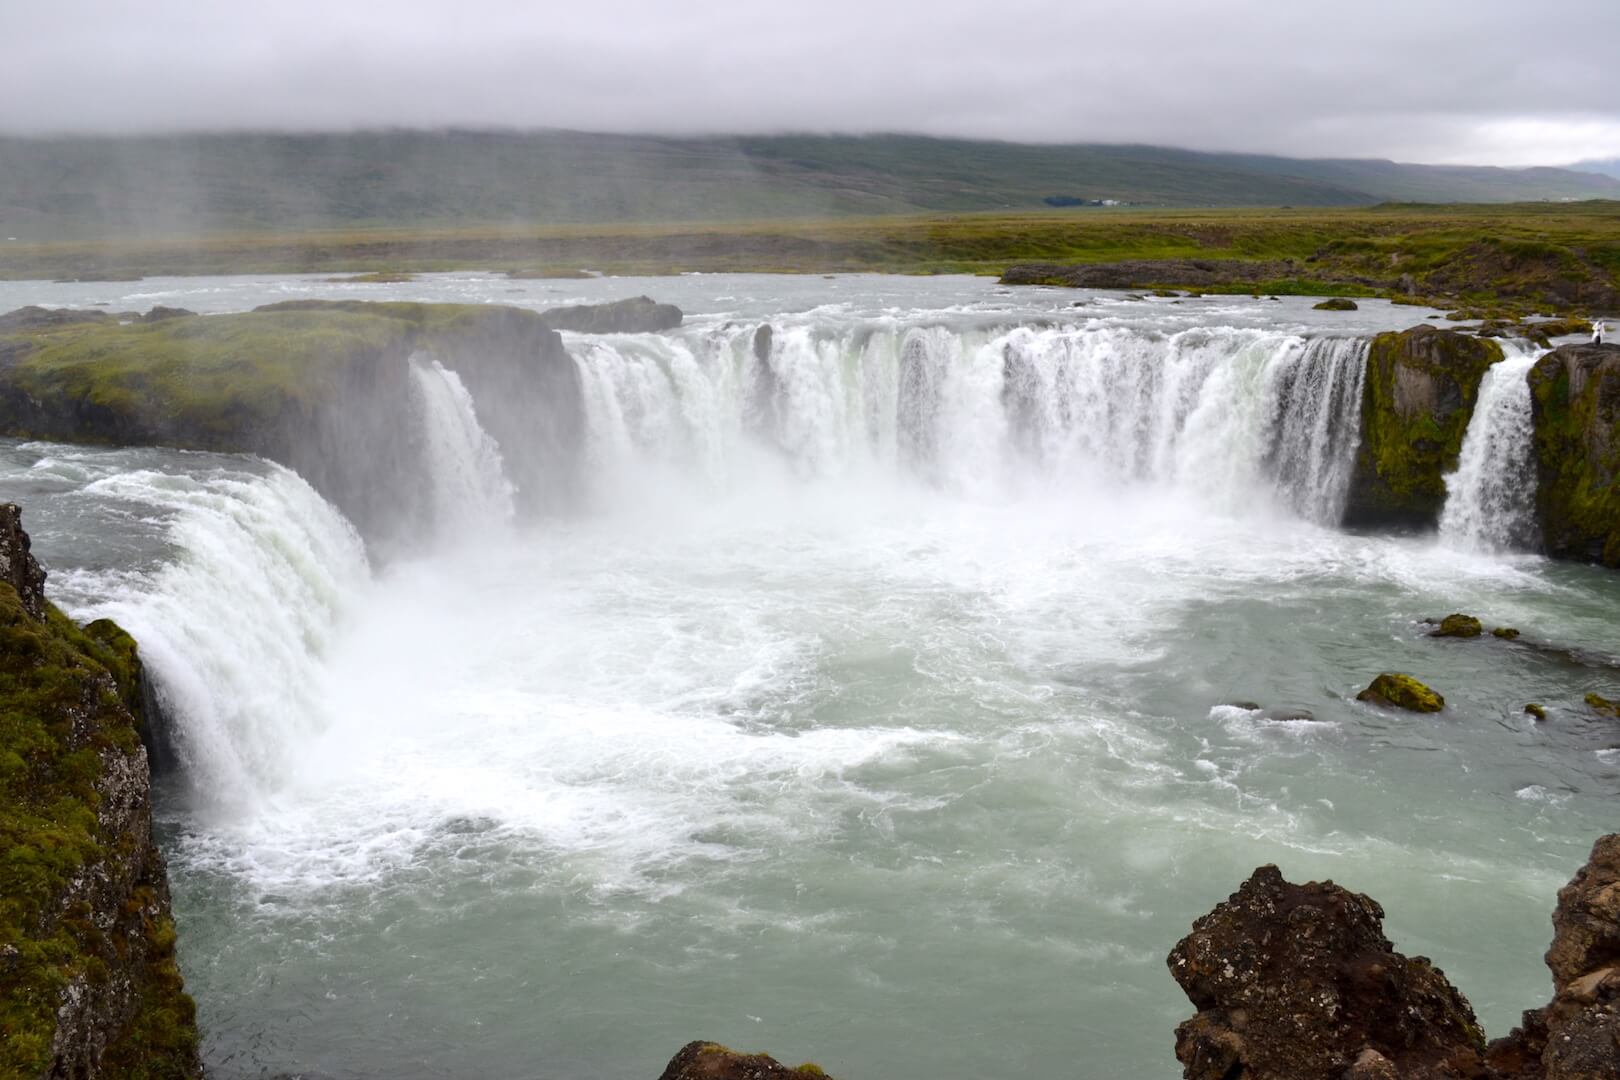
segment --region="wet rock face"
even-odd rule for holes
[[[714,1043],[695,1041],[682,1048],[668,1064],[660,1080],[816,1080],[827,1076],[818,1066],[808,1064],[789,1069],[766,1054],[743,1054]]]
[[[1296,885],[1286,882],[1275,866],[1260,868],[1232,897],[1195,923],[1191,934],[1177,945],[1168,959],[1170,971],[1199,1011],[1176,1031],[1176,1054],[1190,1080],[1342,1080],[1347,1074],[1362,1078],[1436,1078],[1477,1076],[1485,1045],[1469,1004],[1426,959],[1402,957],[1381,933],[1382,909],[1374,900],[1327,882]]]
[[[1362,407],[1362,435],[1345,516],[1346,524],[1430,528],[1437,524],[1446,496],[1444,475],[1456,469],[1464,434],[1486,369],[1504,356],[1499,346],[1491,341],[1430,326],[1419,326],[1404,332],[1379,334],[1370,346]]]
[[[31,540],[21,526],[21,510],[16,504],[0,504],[0,580],[12,586],[16,591],[25,611],[35,619],[43,619],[45,611],[44,585],[46,580],[46,573],[30,553]]]
[[[1565,345],[1539,359],[1529,375],[1538,485],[1537,504],[1548,554],[1620,567],[1620,345]]]

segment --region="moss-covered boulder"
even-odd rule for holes
[[[1504,640],[1517,640],[1521,635],[1519,629],[1508,627],[1496,627],[1491,632],[1492,636]]]
[[[164,862],[152,842],[149,773],[133,703],[142,700],[140,664],[133,641],[109,621],[82,630],[46,600],[38,609],[15,585],[44,579],[14,527],[0,530],[0,545],[10,570],[0,582],[0,882],[0,1075],[8,1077],[140,1077],[156,1080],[200,1076],[194,1006],[183,987],[175,956],[175,937]],[[18,510],[0,505],[0,520],[16,526]]]
[[[1456,469],[1462,443],[1485,370],[1504,356],[1496,342],[1424,325],[1399,333],[1379,334],[1370,345],[1362,402],[1362,443],[1358,453],[1345,516],[1346,524],[1428,528],[1436,525],[1446,497],[1444,476]]]
[[[1620,701],[1610,700],[1594,692],[1590,692],[1585,695],[1584,700],[1588,707],[1600,715],[1616,718],[1620,718]]]
[[[1524,705],[1523,712],[1538,721],[1545,721],[1547,718],[1547,713],[1545,707],[1539,704],[1533,703]]]
[[[1333,297],[1313,305],[1314,310],[1333,311],[1354,311],[1359,309],[1356,302],[1344,297]]]
[[[1470,615],[1459,613],[1454,613],[1445,617],[1435,629],[1430,632],[1430,637],[1447,637],[1472,638],[1480,636],[1484,631],[1479,619]]]
[[[1398,673],[1382,673],[1371,684],[1357,695],[1357,700],[1388,708],[1398,708],[1412,711],[1429,713],[1438,712],[1444,709],[1445,703],[1443,696],[1412,676]]]
[[[764,1053],[742,1053],[713,1042],[694,1041],[683,1047],[669,1062],[659,1080],[826,1080],[827,1074],[818,1066],[808,1063],[795,1067],[787,1067]]]
[[[1541,358],[1529,373],[1538,485],[1537,503],[1548,554],[1620,567],[1620,345],[1565,345]]]

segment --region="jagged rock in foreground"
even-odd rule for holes
[[[1446,498],[1444,476],[1457,468],[1462,443],[1485,370],[1504,356],[1496,342],[1429,326],[1419,326],[1403,332],[1378,334],[1369,349],[1362,404],[1362,440],[1355,464],[1345,516],[1345,524],[1429,528],[1436,526]]]
[[[743,1054],[712,1042],[694,1041],[682,1048],[668,1064],[659,1080],[820,1080],[827,1075],[817,1066],[809,1063],[793,1068],[787,1067],[765,1054]]]
[[[1559,893],[1553,920],[1554,938],[1545,958],[1553,977],[1555,996],[1546,1008],[1525,1012],[1522,1025],[1506,1038],[1492,1042],[1487,1059],[1496,1080],[1620,1080],[1620,833],[1599,838],[1587,863]]]
[[[1538,509],[1548,554],[1620,567],[1620,345],[1565,345],[1539,359],[1529,375],[1538,481]]]
[[[1373,900],[1328,882],[1292,885],[1275,866],[1262,867],[1224,903],[1199,920],[1169,956],[1170,972],[1200,1011],[1177,1029],[1176,1052],[1188,1080],[1340,1080],[1355,1066],[1367,1078],[1379,1076],[1386,1065],[1403,1079],[1475,1076],[1486,1043],[1469,1004],[1426,959],[1400,956],[1381,932],[1383,909]]]
[[[152,842],[149,771],[139,734],[143,679],[133,640],[106,619],[80,628],[43,598],[44,573],[30,554],[17,507],[0,506],[0,766],[0,1052],[0,1076],[82,1080],[131,1076],[160,1080],[200,1076],[193,1002],[184,992],[174,953],[175,938],[165,864]]]
[[[1328,882],[1293,885],[1273,866],[1261,867],[1234,895],[1200,920],[1169,956],[1170,971],[1199,1011],[1177,1029],[1176,1053],[1188,1080],[1620,1080],[1620,833],[1598,840],[1588,862],[1559,894],[1552,945],[1546,955],[1556,993],[1549,1006],[1525,1013],[1522,1027],[1487,1046],[1468,1002],[1427,959],[1399,955],[1381,932],[1382,910],[1374,900]]]

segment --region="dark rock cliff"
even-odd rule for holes
[[[1384,333],[1375,337],[1369,349],[1362,408],[1362,437],[1345,516],[1346,525],[1428,528],[1436,525],[1446,497],[1444,475],[1456,469],[1464,436],[1485,370],[1504,356],[1496,343],[1448,330],[1421,326],[1399,333]]]
[[[43,598],[44,573],[29,553],[17,506],[0,504],[0,880],[0,1075],[68,1080],[139,1076],[157,1080],[200,1076],[194,1008],[183,988],[174,953],[175,939],[164,860],[153,845],[148,760],[139,736],[143,677],[133,640],[105,619],[81,629]]]
[[[1547,551],[1553,555],[1620,567],[1620,345],[1568,345],[1539,359],[1529,376],[1538,478],[1538,507]]]

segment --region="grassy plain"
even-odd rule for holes
[[[1480,205],[1388,204],[1366,208],[1140,210],[1091,208],[1034,212],[705,223],[346,229],[282,233],[256,230],[189,238],[29,243],[0,241],[0,278],[102,279],[175,274],[274,273],[406,273],[473,269],[529,276],[570,275],[585,269],[615,275],[695,272],[865,272],[998,274],[1020,263],[1092,264],[1134,260],[1242,260],[1267,270],[1266,291],[1375,294],[1397,290],[1458,298],[1549,295],[1598,303],[1620,288],[1620,201]]]

